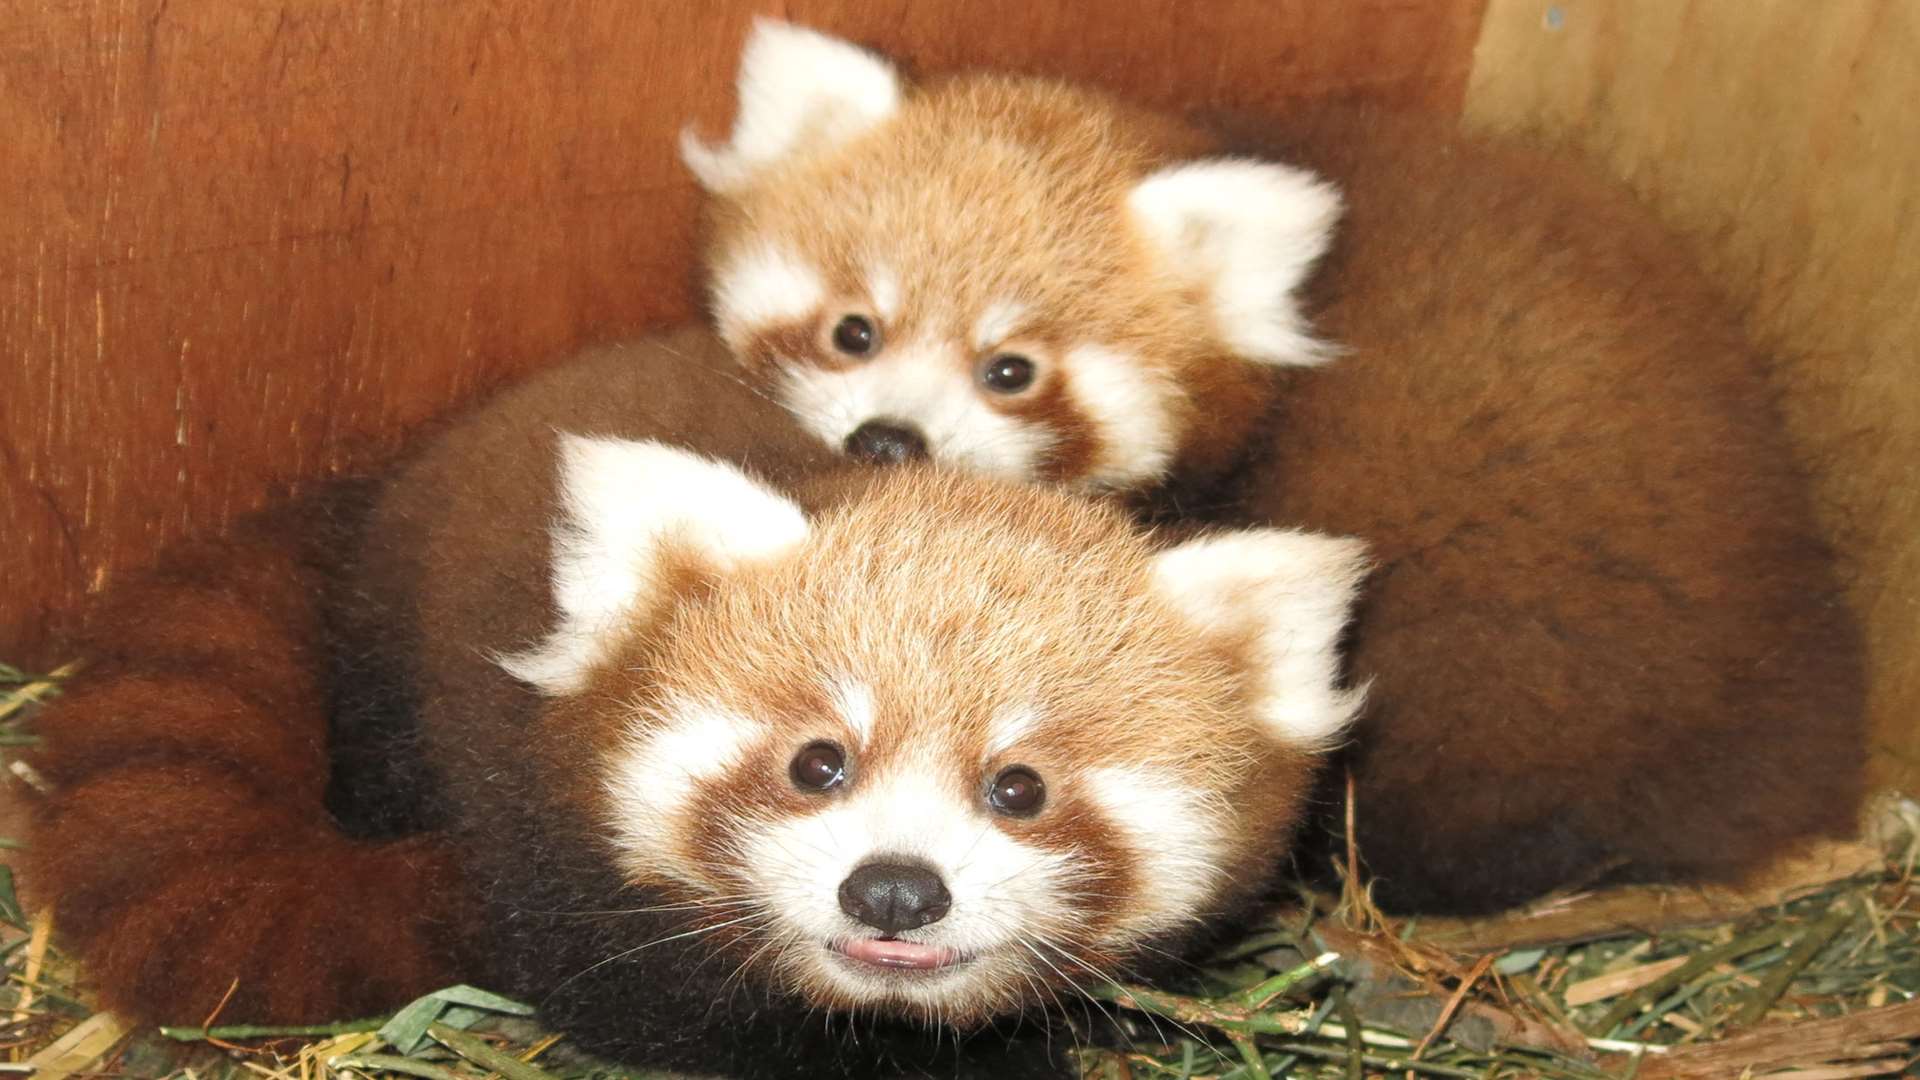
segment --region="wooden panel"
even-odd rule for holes
[[[1089,78],[1158,102],[1256,105],[1329,90],[1455,109],[1465,85],[1481,2],[1273,0],[930,4],[896,0],[795,0],[791,4],[509,0],[0,0],[0,128],[8,145],[0,180],[0,586],[0,657],[46,663],[42,641],[80,594],[179,534],[221,525],[281,482],[354,466],[389,452],[406,428],[498,380],[594,339],[695,313],[688,284],[694,193],[672,150],[678,127],[695,117],[717,132],[729,116],[732,66],[750,11],[775,11],[868,42],[927,70],[981,64]]]
[[[1881,779],[1920,791],[1920,363],[1920,129],[1913,116],[1920,92],[1920,6],[1903,0],[1861,0],[1818,4],[1795,0],[1491,0],[1465,107],[1470,120],[1491,129],[1540,133],[1597,154],[1695,241],[1699,255],[1749,306],[1751,328],[1782,357],[1781,382],[1790,423],[1819,473],[1823,511],[1857,569],[1852,598],[1867,620],[1873,654],[1874,700]]]

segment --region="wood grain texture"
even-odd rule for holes
[[[795,0],[791,3],[476,0],[0,0],[0,395],[0,657],[39,664],[56,660],[47,642],[78,596],[177,537],[220,527],[282,486],[380,459],[419,421],[584,343],[696,313],[689,272],[695,194],[674,153],[674,135],[690,119],[717,133],[730,115],[733,63],[751,12],[781,14],[871,44],[921,70],[985,65],[1088,79],[1161,104],[1266,105],[1326,91],[1455,110],[1464,90],[1482,2],[1258,0],[936,4],[894,0]]]
[[[1901,0],[1861,0],[1819,4],[1782,0],[1491,0],[1464,109],[1471,122],[1492,130],[1525,132],[1572,145],[1599,157],[1694,242],[1699,257],[1747,306],[1752,333],[1780,356],[1784,411],[1818,476],[1822,512],[1853,565],[1852,601],[1866,620],[1870,641],[1879,779],[1920,790],[1920,366],[1914,357],[1920,322],[1920,138],[1913,107],[1920,98],[1920,6]]]

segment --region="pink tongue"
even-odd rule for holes
[[[954,963],[958,956],[948,949],[900,940],[854,939],[843,944],[842,952],[850,958],[881,967],[924,970],[936,969]]]

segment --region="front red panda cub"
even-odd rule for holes
[[[1117,510],[1054,492],[936,469],[842,471],[801,484],[790,499],[722,463],[657,443],[562,435],[552,585],[557,614],[531,646],[494,617],[488,565],[419,559],[428,623],[493,630],[449,636],[426,652],[419,679],[423,733],[471,842],[463,849],[490,911],[492,983],[542,1003],[548,1021],[625,1060],[740,1075],[897,1075],[954,1043],[929,1025],[965,1028],[1044,1009],[1051,995],[1126,971],[1243,914],[1282,863],[1320,751],[1338,739],[1360,698],[1338,684],[1336,647],[1362,567],[1358,543],[1281,530],[1226,531],[1158,551]],[[976,1075],[1014,1075],[1007,1055],[1049,1055],[1046,1039],[1011,1047],[998,1037],[970,1042],[959,1061]],[[860,1018],[855,1037],[820,1022],[819,1011]],[[516,696],[509,677],[539,692]]]
[[[1074,1037],[1047,1025],[1047,1010],[1076,986],[1132,973],[1235,926],[1280,866],[1323,748],[1338,740],[1360,701],[1337,681],[1335,649],[1362,570],[1358,543],[1274,529],[1222,531],[1175,545],[1137,529],[1112,507],[1052,490],[949,471],[849,467],[815,450],[784,414],[715,368],[725,351],[701,334],[606,349],[546,372],[441,432],[396,474],[260,520],[246,538],[199,546],[150,579],[119,586],[96,615],[95,675],[72,689],[33,753],[50,791],[37,802],[26,879],[115,1011],[145,1020],[304,1023],[383,1011],[451,982],[481,983],[539,1005],[546,1023],[633,1065],[743,1078],[1060,1076]]]
[[[765,18],[757,22],[741,64],[738,119],[726,144],[711,145],[688,132],[683,156],[713,197],[708,261],[714,318],[725,341],[817,437],[856,455],[885,461],[922,456],[1006,477],[1118,489],[1144,488],[1170,475],[1205,480],[1235,463],[1268,399],[1262,365],[1313,365],[1327,354],[1306,328],[1291,294],[1325,247],[1340,204],[1335,191],[1306,172],[1277,163],[1207,158],[1209,140],[1171,119],[1058,83],[981,75],[935,80],[908,92],[887,62],[846,43]]]

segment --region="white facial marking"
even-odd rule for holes
[[[898,77],[888,62],[850,43],[763,16],[757,18],[743,54],[737,84],[738,112],[730,137],[724,145],[708,144],[689,129],[681,134],[681,155],[703,186],[712,191],[732,191],[751,183],[764,169],[810,150],[816,151],[844,143],[890,118],[899,108],[901,89]]]
[[[1008,836],[981,805],[963,798],[957,785],[929,763],[906,760],[881,775],[861,776],[853,789],[813,814],[770,822],[745,840],[745,867],[753,894],[765,899],[781,927],[794,936],[797,961],[857,1001],[902,1003],[929,1008],[953,1008],[975,995],[1003,991],[1034,960],[1017,938],[1045,937],[1079,921],[1070,902],[1074,869],[1071,857],[1025,844]],[[891,858],[922,861],[939,873],[952,899],[948,915],[932,924],[899,934],[903,940],[954,950],[973,960],[905,981],[870,972],[828,952],[829,943],[877,935],[840,909],[837,887],[860,863]]]
[[[850,678],[842,677],[831,682],[829,695],[836,711],[853,733],[856,747],[870,742],[875,720],[875,704],[871,688],[865,684]]]
[[[868,292],[875,311],[884,325],[891,323],[899,314],[902,301],[902,289],[898,276],[889,267],[881,266],[873,269],[868,276]]]
[[[1038,726],[1040,719],[1038,710],[1030,706],[1000,710],[992,719],[985,758],[990,760],[1014,748]]]
[[[1231,809],[1206,797],[1171,773],[1154,769],[1111,767],[1091,770],[1083,777],[1088,790],[1128,839],[1144,882],[1135,892],[1141,905],[1106,934],[1109,943],[1119,944],[1188,924],[1220,883],[1227,842],[1227,823],[1232,820]]]
[[[800,365],[788,369],[779,391],[783,404],[811,431],[831,447],[840,450],[849,434],[871,419],[902,420],[919,428],[934,460],[984,473],[1023,480],[1032,480],[1053,439],[1046,431],[1003,415],[981,401],[970,375],[947,348],[904,345],[839,373]]]
[[[682,542],[715,571],[727,572],[742,564],[775,558],[805,540],[809,526],[797,505],[765,488],[735,467],[658,443],[560,434],[561,520],[554,528],[552,581],[561,622],[546,640],[528,651],[496,658],[505,671],[553,696],[580,691],[587,673],[618,640],[625,621],[662,586],[656,575],[665,543]]]
[[[975,350],[983,352],[1002,342],[1016,332],[1027,315],[1026,305],[1015,302],[1002,300],[990,304],[981,315],[974,325],[972,340]]]
[[[1253,661],[1261,679],[1257,709],[1278,737],[1308,748],[1322,748],[1336,739],[1357,712],[1364,699],[1364,689],[1340,690],[1338,644],[1347,625],[1365,567],[1364,546],[1360,541],[1287,530],[1259,529],[1224,533],[1182,544],[1157,555],[1153,569],[1158,592],[1205,632],[1252,632]]]
[[[1090,484],[1128,488],[1162,477],[1170,466],[1177,446],[1167,402],[1176,392],[1161,374],[1147,368],[1131,357],[1099,345],[1086,345],[1070,350],[1064,360],[1068,394],[1099,429],[1101,454],[1086,478]]]
[[[605,783],[613,813],[613,827],[624,870],[637,879],[670,877],[697,886],[712,884],[687,874],[688,860],[673,853],[669,839],[675,835],[675,823],[700,785],[718,779],[737,766],[745,752],[769,733],[766,725],[710,701],[678,699],[663,702],[629,729],[614,757]]]
[[[738,349],[749,334],[777,324],[812,317],[825,300],[825,286],[817,271],[791,254],[768,244],[730,258],[713,275],[713,303],[716,319],[728,344]]]
[[[1139,183],[1129,197],[1130,212],[1176,276],[1206,288],[1216,320],[1227,343],[1250,359],[1277,365],[1311,365],[1328,359],[1331,350],[1312,337],[1293,295],[1328,246],[1342,205],[1337,189],[1306,171],[1275,163],[1223,159],[1187,163],[1158,171]]]

